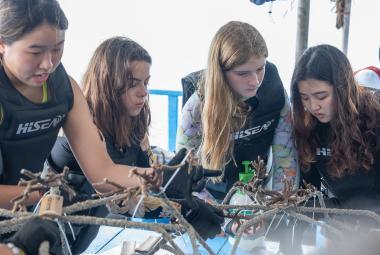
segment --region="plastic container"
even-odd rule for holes
[[[263,229],[251,235],[247,234],[243,234],[242,238],[240,240],[238,247],[241,251],[248,252],[252,250],[257,247],[264,246],[264,236],[265,232]],[[243,191],[236,191],[232,196],[229,202],[230,205],[248,205],[254,203],[252,199]],[[243,161],[242,163],[244,167],[245,171],[243,173],[239,173],[239,180],[246,184],[251,180],[255,173],[255,172],[251,167],[251,161]],[[248,216],[252,216],[253,213],[252,210],[241,210],[238,215]],[[230,235],[228,239],[231,245],[235,244],[235,237]],[[233,209],[229,211],[234,214],[237,210]]]

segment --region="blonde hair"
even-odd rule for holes
[[[220,28],[215,35],[212,41],[209,52],[207,67],[199,85],[199,94],[202,101],[202,125],[203,137],[201,146],[202,164],[204,167],[212,169],[221,169],[232,156],[233,148],[233,133],[241,129],[245,122],[249,108],[230,87],[225,78],[225,72],[245,63],[251,56],[264,57],[268,57],[268,52],[265,40],[256,28],[247,23],[236,21],[231,21]]]

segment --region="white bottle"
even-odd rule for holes
[[[238,248],[244,252],[248,252],[252,250],[256,247],[264,246],[264,240],[265,230],[263,229],[259,229],[256,233],[252,234],[248,234],[244,233],[239,243]],[[244,205],[255,204],[252,200],[248,195],[241,191],[237,191],[231,198],[229,204],[232,205]],[[252,210],[240,210],[239,215],[249,216],[253,216]],[[228,240],[232,246],[235,242],[235,237],[229,236]],[[234,213],[234,211],[230,212]]]

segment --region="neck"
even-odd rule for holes
[[[43,93],[43,86],[32,86],[25,84],[12,74],[8,68],[4,65],[4,70],[12,85],[15,89],[25,97],[31,101],[35,103],[40,103],[42,102],[44,98]]]

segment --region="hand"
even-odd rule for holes
[[[192,189],[192,183],[194,172],[191,172],[188,179],[187,178],[187,183],[184,187],[184,195],[185,199],[179,202],[181,205],[181,213],[185,218],[193,227],[200,235],[204,239],[213,238],[221,232],[221,225],[224,221],[224,215],[223,211],[200,199],[196,197],[191,195]]]
[[[26,223],[22,228],[13,235],[8,241],[12,243],[17,247],[21,249],[28,255],[39,254],[39,247],[43,241],[48,241],[51,248],[58,245],[60,241],[59,229],[56,223],[49,220],[45,220],[40,218],[34,218]]]
[[[180,201],[181,207],[181,213],[185,218],[193,227],[199,234],[203,239],[213,238],[221,232],[221,225],[224,221],[224,215],[223,211],[202,200],[194,196],[190,199],[193,201],[189,201],[186,199]]]
[[[167,165],[172,166],[183,164],[183,165],[178,172],[167,188],[165,194],[170,198],[177,198],[181,199],[185,197],[183,193],[184,188],[187,184],[190,177],[189,170],[189,164],[186,159],[185,162],[183,162],[188,153],[189,152],[183,147],[173,158]],[[192,166],[191,173],[192,177],[191,180],[191,192],[195,191],[196,192],[202,191],[206,184],[206,180],[205,177],[219,176],[222,172],[219,170],[213,170],[205,169],[201,166]],[[163,186],[167,183],[175,172],[175,170],[169,169],[164,169],[163,180]]]

